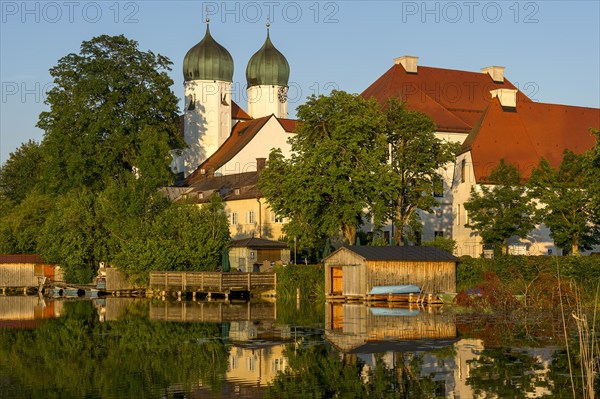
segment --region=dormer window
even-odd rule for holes
[[[240,190],[241,189],[238,188],[234,189],[234,195],[240,195]]]
[[[198,199],[202,199],[204,198],[204,194],[203,192],[199,192],[197,195]]]

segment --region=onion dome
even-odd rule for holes
[[[282,53],[275,48],[270,39],[269,32],[269,24],[267,24],[267,37],[262,47],[252,56],[247,65],[246,74],[248,88],[254,86],[265,85],[288,86],[290,70],[289,63]]]
[[[197,44],[189,50],[185,56],[183,64],[184,81],[197,80],[217,80],[221,81],[232,82],[233,78],[234,65],[231,54],[211,36],[208,24],[209,20],[207,18],[207,26],[204,38]]]

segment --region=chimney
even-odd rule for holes
[[[517,89],[496,89],[490,91],[492,98],[498,98],[502,107],[512,108],[516,108],[516,95],[518,91]]]
[[[501,66],[489,66],[484,68],[483,69],[482,67],[481,72],[485,74],[489,74],[492,79],[495,83],[503,83],[504,81],[504,71],[505,67]]]
[[[408,73],[412,73],[416,74],[417,72],[418,58],[420,57],[414,56],[408,56],[404,56],[398,57],[394,59],[395,64],[401,64],[406,71]]]
[[[259,173],[264,169],[266,162],[266,158],[256,158],[257,166],[257,170]]]

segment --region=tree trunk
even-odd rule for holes
[[[355,225],[343,224],[342,227],[342,231],[345,239],[348,241],[349,245],[355,245],[356,239],[356,227]]]
[[[572,240],[572,247],[571,252],[572,250],[572,255],[576,255],[575,256],[579,255],[578,237],[573,237]]]
[[[402,223],[398,223],[394,237],[395,244],[398,246],[403,246],[403,240],[404,226]]]

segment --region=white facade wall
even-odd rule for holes
[[[452,237],[457,243],[457,256],[468,255],[476,258],[483,254],[483,243],[481,237],[471,229],[464,226],[469,220],[469,216],[463,205],[470,199],[471,188],[475,188],[477,192],[481,193],[481,185],[476,183],[471,152],[467,152],[458,156],[456,162],[456,168],[454,176],[452,216],[454,223]],[[509,248],[509,254],[520,255],[562,255],[562,250],[555,246],[550,235],[550,231],[543,223],[530,232],[526,238],[512,237],[508,240]],[[464,164],[465,170],[463,175],[462,168]]]
[[[251,117],[256,118],[267,116],[272,114],[279,118],[288,118],[287,105],[288,105],[287,96],[287,87],[283,86],[269,85],[259,85],[250,87],[247,91],[248,101],[248,113]]]
[[[276,148],[281,149],[284,156],[289,157],[291,151],[291,147],[287,140],[293,135],[285,131],[279,122],[274,118],[270,118],[267,122],[250,142],[229,161],[216,171],[217,174],[228,175],[252,171],[257,171],[256,158],[268,158],[270,150]]]
[[[184,82],[185,101],[184,116],[184,139],[189,148],[183,150],[182,155],[177,163],[177,172],[184,172],[184,176],[188,176],[205,160],[216,151],[229,136],[231,131],[231,82],[195,80]],[[193,107],[190,106],[193,101]]]

